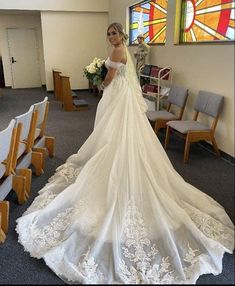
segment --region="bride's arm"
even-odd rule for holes
[[[112,67],[110,67],[109,66],[108,71],[104,80],[102,83],[101,87],[104,88],[110,84],[114,77],[116,72],[116,68]],[[110,59],[113,63],[114,62],[120,63],[123,57],[123,48],[119,47],[115,48],[114,49],[111,56],[110,55]]]

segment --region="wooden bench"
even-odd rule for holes
[[[55,96],[57,100],[62,101],[61,92],[60,74],[62,72],[58,69],[52,69],[53,76],[54,92]]]
[[[62,99],[63,103],[63,107],[65,111],[77,111],[88,110],[89,108],[89,106],[86,100],[82,99],[74,99],[73,95],[72,97],[72,92],[70,84],[70,77],[62,74],[60,74],[61,82]]]
[[[45,97],[43,101],[36,103],[33,105],[34,109],[34,112],[38,112],[38,114],[36,122],[36,127],[33,140],[33,144],[32,146],[35,151],[43,152],[45,157],[45,148],[49,156],[50,157],[54,157],[54,146],[55,138],[50,136],[45,135],[47,119],[48,115],[49,108],[49,104],[48,97]]]

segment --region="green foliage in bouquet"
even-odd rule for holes
[[[98,86],[101,84],[105,77],[107,73],[107,69],[105,66],[105,60],[102,60],[96,57],[89,65],[84,68],[84,74],[89,81]]]

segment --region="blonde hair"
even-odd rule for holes
[[[128,36],[125,32],[122,25],[120,23],[114,22],[115,23],[111,23],[108,27],[107,30],[107,34],[110,28],[114,28],[122,37],[123,38],[123,42],[126,42],[127,41],[129,37]]]

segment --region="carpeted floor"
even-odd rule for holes
[[[66,158],[77,151],[92,132],[97,104],[100,98],[88,92],[79,92],[79,98],[84,98],[89,102],[90,108],[88,111],[73,112],[66,112],[62,110],[61,105],[55,98],[53,93],[48,93],[42,88],[37,88],[33,89],[21,89],[17,90],[7,89],[3,89],[3,95],[0,99],[0,130],[4,129],[12,118],[27,111],[32,103],[41,101],[45,96],[49,97],[50,105],[47,126],[47,134],[56,138],[56,142],[55,157],[51,159],[47,158],[45,172],[41,177],[32,176],[31,198],[22,206],[18,205],[15,194],[12,191],[7,198],[10,202],[10,219],[9,232],[6,240],[4,244],[0,245],[0,284],[33,284],[42,285],[46,284],[51,285],[65,284],[47,267],[42,259],[38,260],[30,257],[28,253],[24,252],[23,248],[17,241],[17,236],[15,230],[15,221],[25,211],[39,191],[53,174],[56,168],[60,165],[65,162]],[[174,167],[185,180],[212,197],[224,207],[230,217],[234,221],[234,166],[230,163],[222,158],[218,158],[197,144],[192,145],[190,152],[189,164],[183,164],[183,154],[184,142],[173,134],[167,153]],[[234,255],[225,254],[223,261],[223,272],[219,275],[203,275],[198,279],[197,284],[234,284]],[[164,137],[164,132],[159,132],[159,140],[163,143]]]

